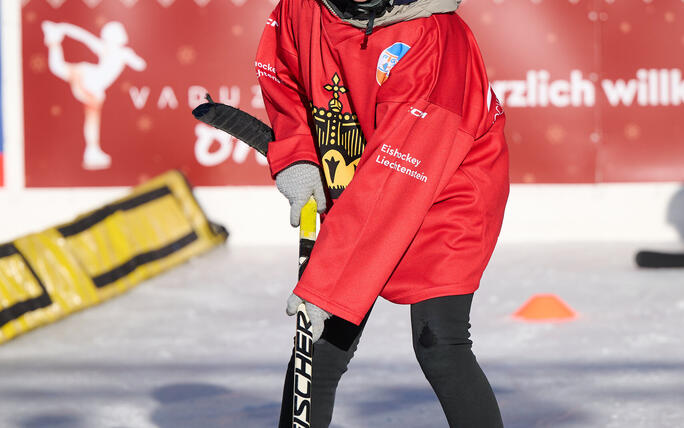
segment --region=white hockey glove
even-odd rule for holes
[[[313,342],[314,343],[321,337],[324,327],[325,321],[333,315],[311,303],[305,301],[295,294],[291,294],[287,301],[286,313],[290,316],[296,315],[298,306],[303,302],[305,303],[307,313],[312,324]]]
[[[276,176],[276,185],[278,189],[288,200],[291,206],[290,217],[290,223],[294,227],[299,225],[301,209],[308,201],[312,194],[317,204],[317,211],[322,214],[326,208],[326,199],[319,168],[316,165],[308,163],[298,163],[289,166],[281,171]]]

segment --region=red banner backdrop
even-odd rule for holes
[[[207,91],[218,101],[233,105],[265,119],[265,114],[254,74],[254,55],[260,34],[273,5],[267,1],[253,1],[246,5],[243,0],[226,1],[154,0],[29,0],[22,9],[26,172],[26,186],[75,186],[130,185],[171,168],[182,169],[194,185],[235,185],[272,183],[267,169],[253,151],[223,134],[195,121],[190,110],[199,104]],[[95,147],[88,153],[87,145]]]
[[[254,73],[253,58],[261,31],[274,4],[269,0],[23,0],[22,18],[25,122],[26,182],[28,186],[79,186],[130,185],[170,168],[181,168],[195,185],[271,184],[264,160],[240,142],[195,121],[190,113],[208,90],[217,101],[237,106],[266,120]],[[494,88],[507,109],[512,181],[558,183],[684,180],[684,132],[682,125],[684,94],[684,3],[678,0],[616,2],[607,0],[466,0],[460,11],[478,37]]]
[[[684,81],[681,76],[684,65],[684,4],[681,0],[641,1],[589,0],[521,0],[467,0],[460,11],[479,39],[496,93],[504,103],[508,116],[507,133],[511,151],[511,175],[514,182],[578,183],[589,182],[684,181]]]
[[[656,1],[645,0],[626,2],[606,2],[601,13],[609,18],[602,23],[600,42],[596,49],[600,49],[602,61],[601,78],[605,95],[600,100],[603,139],[599,156],[599,167],[597,178],[602,181],[684,181],[684,2],[675,0]],[[621,97],[619,89],[620,81],[624,82]]]

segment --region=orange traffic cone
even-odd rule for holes
[[[520,320],[530,322],[553,322],[574,320],[577,316],[576,312],[571,308],[557,296],[553,294],[538,294],[533,296],[521,307],[513,314],[513,317]]]

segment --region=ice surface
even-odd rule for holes
[[[0,427],[147,428],[275,427],[284,372],[292,341],[293,320],[284,314],[285,301],[296,277],[297,247],[234,247],[227,245],[141,285],[125,295],[29,333],[0,346]],[[504,244],[498,248],[475,299],[472,314],[474,349],[496,392],[507,428],[572,427],[648,428],[684,427],[684,270],[636,270],[632,256],[641,245],[621,243]],[[375,306],[358,351],[340,385],[333,425],[338,428],[447,427],[446,421],[412,354],[408,308],[381,301]],[[557,324],[529,324],[511,320],[510,315],[534,293],[556,293],[581,315],[576,321]]]

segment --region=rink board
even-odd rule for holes
[[[171,171],[135,188],[129,196],[78,217],[72,222],[27,235],[0,246],[0,343],[38,326],[54,321],[71,313],[96,304],[124,292],[142,281],[174,266],[225,241],[227,233],[223,228],[209,222],[197,203],[185,178],[179,172]]]

